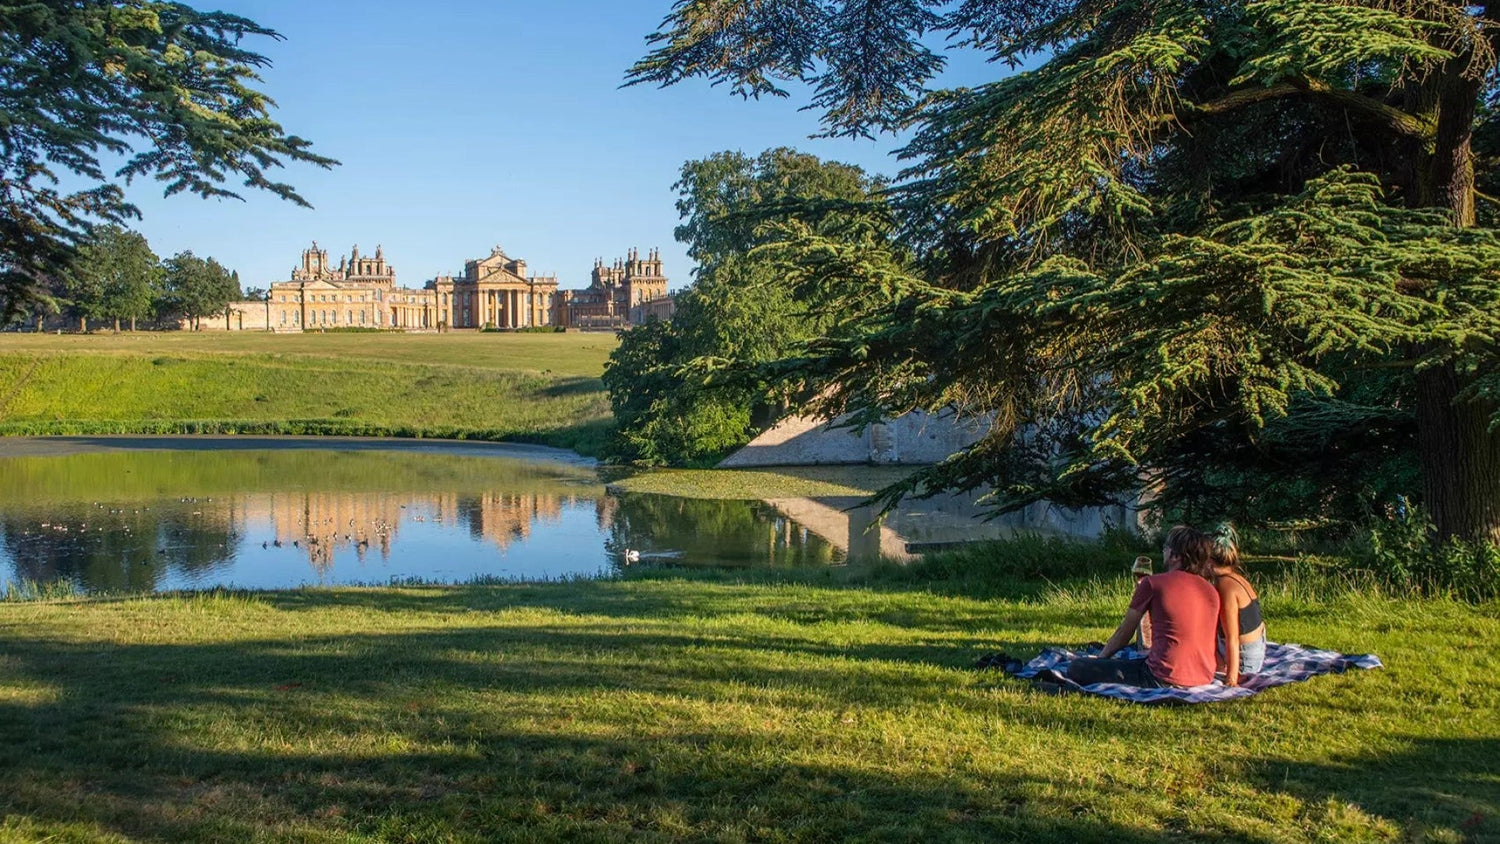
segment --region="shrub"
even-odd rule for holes
[[[1350,554],[1352,565],[1368,571],[1394,588],[1427,594],[1450,593],[1473,600],[1482,600],[1500,595],[1500,546],[1490,542],[1440,538],[1424,510],[1402,499],[1387,515],[1354,544]]]

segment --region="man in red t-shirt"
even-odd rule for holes
[[[1068,677],[1081,685],[1108,682],[1146,687],[1207,685],[1213,681],[1216,661],[1216,637],[1220,598],[1212,583],[1211,540],[1196,530],[1181,525],[1170,530],[1163,549],[1166,572],[1140,579],[1125,617],[1098,657],[1075,659],[1067,669]],[[1131,640],[1142,617],[1149,615],[1153,638],[1146,659],[1117,659],[1111,658]]]

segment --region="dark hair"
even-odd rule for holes
[[[1212,546],[1212,555],[1216,565],[1236,571],[1240,568],[1239,538],[1237,532],[1232,523],[1228,522],[1221,522],[1209,536]]]
[[[1170,552],[1180,559],[1180,569],[1212,581],[1214,577],[1214,541],[1206,535],[1188,526],[1180,525],[1174,527],[1167,533],[1164,543],[1164,550]]]

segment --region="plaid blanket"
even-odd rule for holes
[[[1228,687],[1217,681],[1209,685],[1186,688],[1162,688],[1148,689],[1113,683],[1100,683],[1082,686],[1066,678],[1067,665],[1074,659],[1091,654],[1052,647],[1010,673],[1018,678],[1050,681],[1081,692],[1149,704],[1176,703],[1186,704],[1229,700],[1251,696],[1272,687],[1305,680],[1321,674],[1341,673],[1350,668],[1371,669],[1384,667],[1376,655],[1349,655],[1292,644],[1269,643],[1261,672],[1246,677],[1239,687]],[[1138,649],[1127,648],[1117,654],[1117,658],[1143,658],[1146,654]]]

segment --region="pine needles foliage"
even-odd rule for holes
[[[678,3],[628,81],[671,84],[699,75],[749,96],[786,94],[786,81],[814,85],[827,132],[846,135],[895,127],[910,129],[903,175],[887,196],[896,212],[902,246],[872,242],[858,250],[790,222],[764,247],[800,286],[835,291],[831,330],[773,366],[775,376],[803,388],[812,409],[862,425],[917,409],[956,411],[990,421],[989,436],[888,492],[886,499],[948,487],[992,487],[1001,509],[1044,497],[1076,505],[1144,491],[1160,510],[1234,516],[1251,521],[1363,523],[1403,493],[1426,503],[1442,536],[1500,541],[1500,253],[1484,188],[1496,183],[1495,47],[1500,7],[1426,0],[1262,0],[1206,4],[1187,0],[977,0],[921,5],[934,16],[904,30],[911,56],[936,33],[1013,68],[1037,59],[1036,66],[972,88],[931,88],[941,62],[890,55],[884,64],[860,61],[838,34],[855,6],[892,27],[911,13],[909,2],[760,3]],[[905,97],[864,98],[875,78],[903,89]]]
[[[273,178],[274,170],[295,161],[329,168],[337,162],[312,152],[309,141],[287,133],[270,117],[274,102],[255,86],[268,59],[244,46],[247,39],[281,37],[248,18],[161,0],[80,0],[76,2],[0,2],[0,256],[0,322],[7,321],[30,303],[47,299],[46,284],[67,273],[77,249],[97,224],[121,224],[140,213],[125,197],[124,186],[136,179],[156,180],[167,195],[189,193],[204,197],[238,198],[241,185],[306,206],[292,186]]]

